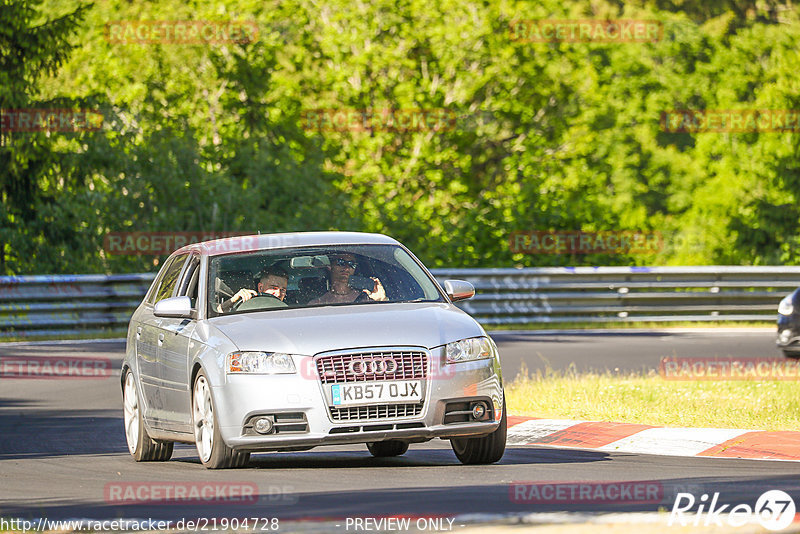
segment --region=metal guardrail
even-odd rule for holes
[[[601,267],[498,269],[439,269],[432,272],[441,281],[450,278],[464,279],[473,283],[478,291],[475,297],[458,305],[484,324],[573,323],[695,321],[771,321],[775,319],[778,302],[784,296],[800,286],[800,267]],[[132,312],[142,299],[153,278],[153,274],[125,275],[59,275],[0,277],[0,339],[47,336],[65,338],[90,335],[123,335]]]
[[[124,335],[132,312],[141,301],[155,275],[150,273],[123,275],[48,275],[0,277],[0,339],[37,337],[41,336],[65,338],[92,335]]]
[[[778,303],[784,296],[800,286],[800,267],[768,267],[706,266],[700,267],[573,267],[510,269],[445,269],[434,272],[438,279],[462,278],[474,283],[477,292],[474,298],[464,302],[461,307],[483,324],[573,323],[699,321],[772,321],[776,319]]]

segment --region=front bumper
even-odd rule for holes
[[[790,316],[779,316],[777,327],[777,336],[776,345],[781,349],[789,351],[796,351],[800,352],[800,316],[794,314]]]
[[[337,445],[374,442],[394,439],[412,442],[423,442],[434,438],[471,437],[489,434],[498,427],[499,423],[486,422],[469,424],[438,425],[430,427],[400,430],[357,432],[342,434],[311,433],[284,437],[279,435],[273,437],[263,436],[242,436],[226,439],[227,445],[237,450],[250,451],[273,451],[299,449],[303,449],[326,445]]]
[[[429,351],[429,373],[423,384],[424,398],[419,415],[407,417],[380,418],[337,421],[332,418],[324,392],[324,387],[314,371],[314,360],[310,357],[299,357],[294,361],[299,373],[288,375],[228,375],[225,384],[211,387],[222,437],[227,445],[237,450],[262,451],[310,448],[323,445],[365,443],[394,439],[416,442],[426,441],[430,439],[487,435],[499,427],[503,401],[502,378],[498,360],[490,359],[444,365],[443,348]],[[276,415],[279,419],[283,414],[290,415],[295,419],[300,413],[307,424],[307,431],[260,435],[248,430],[248,424],[255,415]],[[453,417],[445,421],[446,412],[453,410],[454,403],[468,403],[483,400],[490,409],[490,416],[484,421],[464,420],[452,423]]]

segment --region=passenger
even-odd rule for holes
[[[329,274],[331,286],[328,292],[317,298],[309,301],[308,305],[319,305],[339,303],[347,303],[377,301],[384,301],[388,300],[383,286],[378,278],[370,277],[375,283],[373,291],[354,289],[348,285],[350,276],[354,274],[358,266],[355,254],[343,253],[330,256]]]
[[[220,313],[225,313],[231,310],[241,302],[244,302],[256,296],[271,296],[283,302],[285,298],[288,284],[288,275],[284,269],[277,265],[273,265],[261,272],[259,278],[259,282],[257,286],[258,291],[246,288],[241,289],[229,299],[218,305],[216,310]]]

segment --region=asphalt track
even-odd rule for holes
[[[40,358],[46,356],[111,358],[113,374],[103,379],[0,379],[0,517],[109,519],[120,518],[179,520],[185,518],[248,517],[292,519],[329,518],[342,521],[341,532],[345,532],[345,518],[394,515],[445,516],[468,514],[514,514],[555,511],[607,512],[654,511],[660,507],[670,509],[679,491],[696,495],[719,493],[719,504],[753,504],[765,490],[782,489],[800,503],[800,463],[786,462],[676,457],[571,450],[532,446],[510,446],[500,464],[489,466],[461,466],[446,443],[439,440],[413,446],[403,458],[373,459],[363,446],[320,448],[306,452],[254,455],[247,469],[208,472],[200,463],[192,446],[177,446],[172,462],[136,464],[127,452],[123,434],[118,370],[123,350],[123,343],[0,345],[0,356]],[[773,332],[742,333],[661,333],[531,335],[518,333],[494,334],[503,356],[506,376],[512,376],[523,360],[531,370],[548,364],[560,369],[574,362],[580,368],[634,369],[657,366],[661,355],[776,357]],[[515,498],[513,483],[655,481],[660,489],[657,499],[642,503],[631,499],[573,500]],[[120,502],[109,495],[112,488],[129,483],[179,485],[193,482],[256,488],[257,498],[243,503],[224,499],[199,503]]]
[[[699,358],[783,358],[782,354],[775,346],[776,333],[774,329],[673,329],[653,330],[565,331],[549,333],[540,333],[505,331],[489,332],[501,350],[503,370],[506,378],[515,376],[520,370],[523,362],[530,372],[549,368],[562,370],[573,364],[578,372],[595,371],[630,372],[656,370],[662,357]]]

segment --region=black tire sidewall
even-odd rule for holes
[[[138,432],[137,444],[132,455],[137,462],[150,461],[154,460],[159,461],[167,460],[171,457],[173,445],[172,442],[157,442],[152,439],[147,431],[143,415],[144,411],[144,407],[135,376],[132,371],[128,368],[125,378],[125,382],[130,374],[134,381],[137,406]],[[125,401],[125,394],[123,389],[123,404]],[[127,442],[127,432],[126,434],[126,444]]]
[[[465,464],[485,464],[497,462],[501,459],[505,451],[507,435],[507,414],[505,396],[504,394],[502,413],[500,424],[496,430],[485,436],[474,438],[456,438],[451,440],[451,446],[459,461]]]
[[[387,441],[367,443],[368,449],[373,456],[378,457],[386,457],[399,456],[405,454],[409,448],[409,444],[400,440],[387,440]]]

